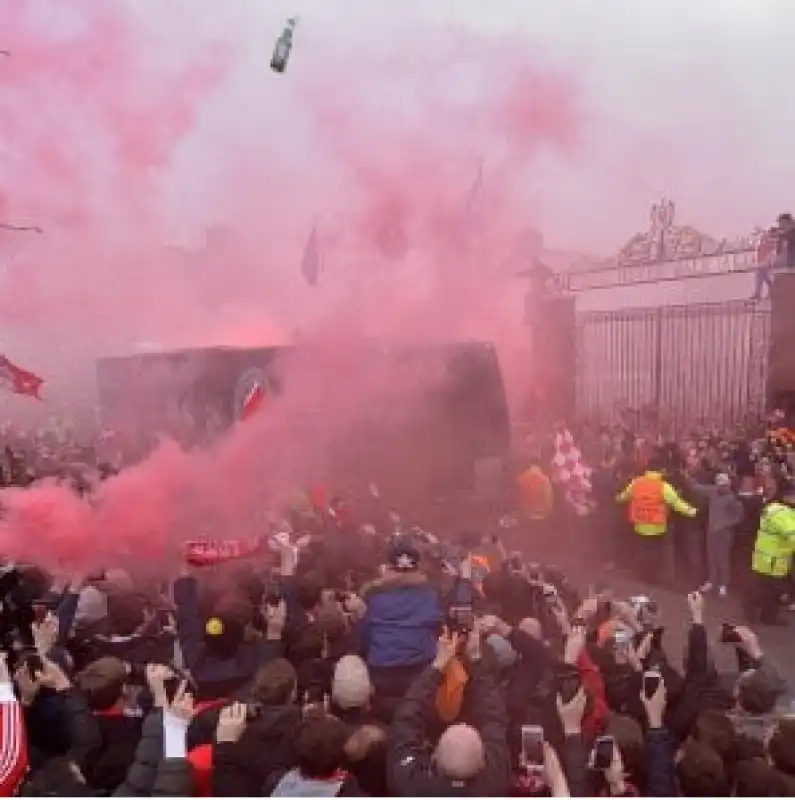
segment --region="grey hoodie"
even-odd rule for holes
[[[298,769],[293,769],[283,776],[270,796],[275,797],[303,797],[316,798],[337,796],[343,784],[343,780],[335,780],[321,781],[303,777]]]
[[[744,516],[744,507],[730,487],[700,484],[691,478],[687,483],[693,491],[706,498],[709,504],[707,530],[712,532],[732,529],[741,522]]]

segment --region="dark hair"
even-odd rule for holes
[[[321,599],[323,585],[322,578],[319,572],[311,571],[298,576],[295,581],[295,591],[298,602],[303,610],[307,611],[311,611],[317,606]]]
[[[312,779],[322,779],[330,777],[345,763],[345,747],[348,737],[348,729],[340,720],[329,716],[308,717],[300,724],[296,736],[296,751],[299,770],[304,777]]]
[[[666,470],[667,465],[665,460],[661,454],[656,453],[649,458],[646,469],[653,472],[662,472]]]
[[[768,743],[768,751],[771,761],[778,770],[788,775],[795,776],[795,718],[787,717],[779,720]]]
[[[255,675],[251,691],[251,696],[254,701],[266,705],[281,705],[288,704],[296,687],[297,677],[295,668],[287,659],[278,658],[268,662],[260,667]]]
[[[792,796],[793,788],[785,776],[761,758],[755,758],[738,762],[735,774],[734,797],[781,797]]]
[[[770,677],[758,669],[742,675],[739,681],[737,699],[739,706],[744,710],[752,714],[759,715],[766,714],[772,711],[776,704],[780,693],[778,687]]]
[[[125,664],[119,659],[112,657],[102,657],[86,666],[76,677],[75,686],[85,697],[88,707],[93,711],[104,711],[110,709],[122,698],[128,676]]]
[[[209,650],[220,657],[232,657],[237,651],[243,640],[247,625],[251,623],[254,615],[253,605],[247,599],[233,595],[227,595],[220,598],[214,605],[211,616],[218,619],[222,625],[221,633],[214,635],[208,634],[205,639]]]
[[[77,796],[86,795],[86,787],[85,782],[80,780],[76,772],[76,764],[67,756],[57,756],[47,759],[39,768],[32,771],[29,777],[22,786],[20,792],[20,796],[47,797],[59,796],[63,797],[71,795]]]
[[[737,758],[737,735],[733,724],[725,712],[713,709],[705,711],[698,716],[694,723],[691,734],[693,740],[710,747],[720,756],[727,769],[731,770]]]
[[[715,796],[722,797],[728,796],[730,788],[723,762],[718,754],[711,746],[690,740],[683,745],[680,758],[676,766],[677,780],[678,778],[682,796],[705,797]]]
[[[353,731],[346,744],[346,756],[350,771],[355,775],[357,782],[364,793],[372,797],[383,797],[388,796],[386,760],[387,756],[386,733],[383,729],[370,725],[364,725]]]
[[[633,717],[623,714],[615,714],[610,716],[607,727],[607,733],[613,737],[621,755],[623,763],[632,783],[638,786],[644,785],[646,769],[646,744],[643,730],[639,722]]]
[[[113,633],[122,636],[131,636],[144,623],[147,601],[143,596],[134,594],[124,593],[116,594],[112,593],[107,596],[108,622]]]

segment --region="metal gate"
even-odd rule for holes
[[[613,311],[587,312],[577,315],[576,397],[578,416],[606,421],[627,408],[652,411],[659,419],[678,427],[707,424],[726,425],[764,414],[770,320],[769,304],[741,300],[706,304]]]

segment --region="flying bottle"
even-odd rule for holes
[[[284,30],[276,42],[274,48],[270,64],[271,69],[278,73],[283,73],[287,67],[293,43],[293,35],[297,22],[297,17],[292,17],[287,20]]]

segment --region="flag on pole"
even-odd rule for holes
[[[316,286],[319,280],[319,276],[322,269],[322,260],[317,229],[317,224],[314,223],[309,235],[304,248],[301,265],[301,270],[305,279],[310,286]]]
[[[0,383],[6,390],[16,394],[26,395],[41,400],[39,392],[44,381],[41,377],[12,363],[6,356],[0,354]]]
[[[464,198],[460,211],[457,224],[458,229],[456,233],[462,247],[466,249],[476,225],[478,209],[481,198],[483,182],[483,160],[479,158],[475,177]]]
[[[252,386],[244,400],[241,408],[240,419],[243,421],[250,419],[262,406],[266,400],[267,394],[263,386],[258,383]]]

